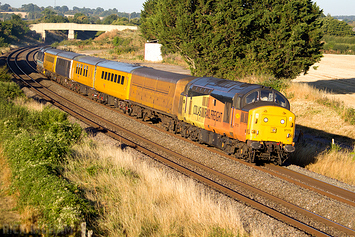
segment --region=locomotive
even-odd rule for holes
[[[197,77],[158,70],[152,68],[108,60],[76,53],[64,51],[49,47],[43,47],[36,54],[37,70],[49,78],[65,86],[94,100],[121,110],[130,115],[145,120],[159,121],[166,130],[179,134],[183,137],[218,148],[232,156],[252,162],[263,160],[280,165],[287,159],[288,154],[295,151],[293,139],[295,135],[295,116],[290,110],[290,104],[286,97],[273,88],[259,85],[210,77]]]

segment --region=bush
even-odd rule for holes
[[[288,88],[289,84],[288,85],[288,80],[284,79],[273,79],[269,78],[271,79],[266,80],[259,84],[266,86],[267,87],[271,87],[276,90],[280,91],[284,91]]]
[[[29,205],[39,211],[39,218],[38,223],[40,228],[45,225],[49,224],[54,227],[56,231],[61,231],[69,227],[73,227],[83,221],[87,215],[92,215],[94,211],[87,201],[80,196],[81,192],[76,185],[70,183],[61,177],[63,170],[63,165],[66,161],[67,157],[72,145],[80,140],[82,136],[82,130],[77,124],[72,124],[68,121],[67,116],[64,112],[46,107],[43,111],[32,111],[14,104],[9,98],[12,99],[19,95],[21,91],[15,83],[0,81],[0,140],[4,148],[4,153],[10,166],[12,175],[12,191],[19,192],[18,207],[22,209]],[[1,78],[6,78],[1,74]]]
[[[8,73],[8,70],[6,66],[2,66],[4,67],[0,67],[0,82],[11,82],[11,74]]]

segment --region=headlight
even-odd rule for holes
[[[268,118],[266,117],[262,120],[266,123],[268,122]]]
[[[283,119],[282,118],[280,122],[282,123],[280,124],[285,124],[285,120]]]

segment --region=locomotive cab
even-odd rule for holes
[[[295,150],[293,140],[295,132],[295,115],[290,110],[290,105],[287,99],[279,92],[270,88],[263,88],[251,91],[244,96],[239,100],[243,111],[248,111],[248,120],[246,132],[246,139],[247,143],[255,152],[259,152],[263,154],[267,160],[277,160],[280,154],[292,152]],[[278,161],[282,163],[284,161]]]

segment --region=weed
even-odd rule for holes
[[[208,236],[211,237],[233,237],[235,236],[232,231],[224,229],[225,228],[217,227],[213,227],[211,232],[210,232]]]

